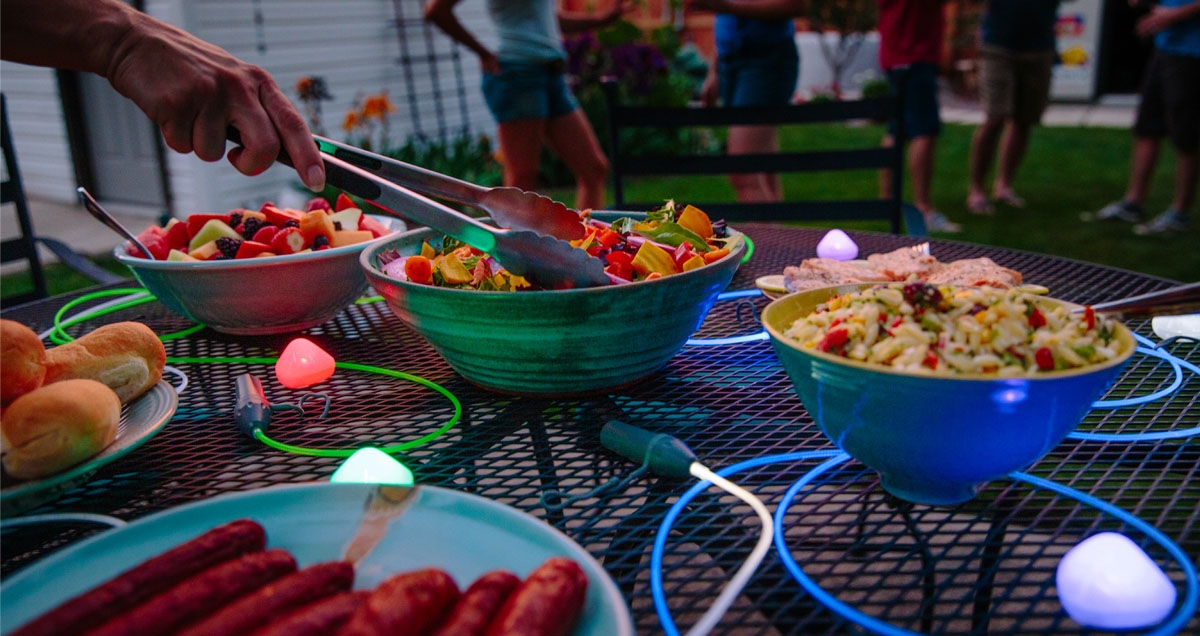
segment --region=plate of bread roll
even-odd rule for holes
[[[161,430],[174,414],[179,399],[173,387],[162,379],[166,356],[163,345],[151,328],[139,322],[123,322],[102,326],[66,344],[47,349],[36,333],[20,322],[0,319],[0,478],[0,511],[5,516],[19,514],[58,498],[63,493],[85,482],[96,470],[134,450]]]

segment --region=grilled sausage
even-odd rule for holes
[[[179,632],[179,636],[224,636],[247,633],[266,624],[274,617],[333,594],[349,590],[354,582],[354,565],[344,561],[332,561],[313,565],[275,580],[219,609],[214,613]]]
[[[193,539],[148,560],[87,591],[68,600],[14,632],[12,636],[74,636],[83,632],[89,627],[100,624],[142,603],[153,595],[163,591],[204,570],[247,553],[264,550],[266,543],[266,533],[261,525],[247,518],[223,524]]]
[[[588,583],[586,574],[576,562],[564,557],[551,557],[529,575],[517,590],[512,593],[488,626],[486,636],[565,636],[571,632],[582,613]]]
[[[110,620],[87,634],[91,636],[152,636],[171,633],[208,615],[235,599],[272,581],[295,571],[297,567],[294,557],[283,549],[271,549],[249,554],[208,569],[151,598],[144,603]]]
[[[418,636],[426,633],[441,622],[458,600],[460,593],[454,580],[444,571],[434,567],[394,575],[381,583],[357,610],[340,632],[340,636]]]
[[[335,594],[298,608],[273,620],[252,634],[252,636],[325,636],[336,633],[365,601],[371,592],[367,590],[354,590]]]
[[[482,636],[490,621],[508,597],[521,583],[520,579],[513,573],[503,570],[496,570],[484,574],[474,581],[463,594],[447,618],[432,635],[435,636]]]

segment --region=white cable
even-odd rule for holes
[[[729,481],[697,462],[693,462],[689,468],[689,472],[698,479],[708,481],[745,502],[756,511],[763,525],[762,533],[758,542],[746,560],[698,622],[687,632],[685,636],[702,636],[707,634],[715,627],[758,568],[773,544],[773,519],[771,513],[757,497],[743,488]]]
[[[89,317],[94,314],[99,313],[113,306],[148,295],[149,292],[136,292],[129,295],[117,297],[115,299],[93,306],[63,320],[62,323],[66,323],[79,318]],[[41,340],[46,340],[55,329],[53,327],[38,335]]]
[[[164,368],[164,373],[171,373],[178,377],[180,382],[175,388],[176,393],[181,395],[187,387],[189,383],[188,375],[179,369],[169,365],[165,365]]]
[[[86,522],[107,525],[117,528],[127,525],[125,521],[111,516],[89,513],[47,513],[49,514],[33,515],[4,520],[0,523],[0,527],[4,528],[42,523],[53,523]]]

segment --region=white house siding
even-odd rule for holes
[[[428,55],[449,56],[454,48],[448,38],[421,19],[423,0],[153,0],[145,4],[146,11],[269,71],[285,93],[300,106],[293,87],[304,75],[322,76],[334,100],[322,102],[324,128],[327,135],[342,140],[341,118],[357,97],[387,90],[398,110],[390,119],[390,138],[396,145],[413,135],[436,139],[468,130],[473,134],[494,134],[495,127],[479,91],[479,65],[476,56],[461,48],[460,66],[466,102],[458,100],[458,80],[450,60],[430,65]],[[53,71],[6,63],[2,67],[3,91],[8,95],[15,140],[28,192],[34,196],[73,202],[75,183],[57,89]],[[298,178],[288,169],[277,166],[254,178],[242,176],[225,161],[209,164],[190,156],[167,152],[174,213],[180,216],[199,211],[219,211],[297,195]],[[461,21],[489,45],[495,37],[482,0],[464,0],[456,11]],[[401,63],[400,27],[407,42],[408,72]],[[404,19],[402,27],[396,20],[398,11]]]
[[[0,62],[0,89],[5,94],[13,140],[21,175],[26,191],[48,199],[60,201],[74,201],[76,183],[62,113],[55,72],[49,69],[7,62]]]

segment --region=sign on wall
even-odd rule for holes
[[[1050,95],[1053,100],[1092,100],[1097,92],[1099,53],[1103,22],[1103,0],[1066,0],[1060,5],[1059,16],[1056,26],[1057,46],[1060,63],[1054,67]]]

